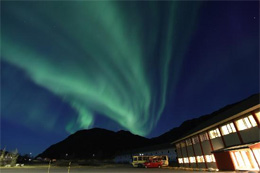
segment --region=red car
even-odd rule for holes
[[[162,166],[162,161],[161,160],[153,159],[154,160],[150,160],[144,163],[144,167],[147,168],[161,168]]]

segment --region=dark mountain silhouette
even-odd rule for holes
[[[94,128],[89,130],[82,130],[78,131],[70,136],[64,140],[51,146],[38,156],[37,157],[47,158],[64,159],[71,159],[75,158],[80,159],[106,159],[111,158],[118,152],[129,150],[142,146],[146,146],[150,144],[150,140],[144,137],[139,136],[131,133],[127,131],[123,131],[115,132],[103,129],[98,128]]]
[[[47,149],[41,154],[38,156],[45,158],[54,158],[58,159],[63,158],[88,158],[103,159],[112,158],[115,154],[124,152],[131,153],[131,151],[136,149],[145,147],[170,143],[182,137],[209,126],[249,108],[259,103],[259,94],[255,94],[239,102],[232,104],[228,105],[221,109],[210,114],[206,115],[190,120],[185,121],[178,127],[176,127],[165,133],[160,136],[150,139],[133,134],[127,131],[120,130],[122,131],[115,132],[103,129],[96,128],[88,130],[81,130],[71,135],[64,140],[58,143],[51,146]]]

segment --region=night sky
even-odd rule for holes
[[[227,105],[241,100],[259,91],[259,2],[234,2],[189,2],[167,1],[162,2],[114,1],[78,1],[74,2],[66,1],[24,2],[15,1],[11,2],[1,2],[1,148],[5,148],[9,151],[17,148],[20,153],[33,153],[34,157],[52,144],[56,143],[78,130],[98,127],[116,131],[123,129],[142,136],[154,137],[180,125],[183,121],[213,112]]]

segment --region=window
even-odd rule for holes
[[[219,129],[217,128],[213,130],[212,129],[209,133],[210,137],[210,139],[213,139],[221,136],[220,133]]]
[[[235,127],[233,123],[229,123],[229,124],[224,125],[221,127],[221,131],[223,135],[227,135],[231,133],[235,133],[236,131]]]
[[[186,145],[188,146],[192,145],[191,139],[189,138],[190,139],[186,139]]]
[[[253,127],[257,126],[257,124],[253,116],[252,115],[248,116],[248,117]]]
[[[196,137],[192,137],[192,143],[194,144],[199,143],[199,141],[198,136],[194,136]]]
[[[256,159],[257,159],[258,163],[260,163],[260,149],[254,149],[252,150],[254,154]]]
[[[190,163],[195,163],[196,162],[195,157],[189,157]]]
[[[182,148],[185,147],[185,142],[181,142],[181,146]]]
[[[207,133],[204,133],[199,135],[200,137],[201,142],[208,140],[209,140],[208,137]]]
[[[260,122],[260,111],[259,110],[255,112],[255,114],[259,122]]]
[[[180,148],[180,144],[178,142],[176,145],[177,150],[178,149]]]
[[[231,156],[234,163],[236,169],[242,169],[247,170],[245,169],[252,170],[258,170],[258,166],[253,154],[251,150],[249,149],[243,149],[241,150],[231,151]]]
[[[216,162],[215,159],[214,155],[212,154],[210,155],[205,155],[206,161],[209,162]]]
[[[189,161],[187,157],[186,157],[182,160],[184,160],[184,163],[189,163]]]
[[[183,159],[182,158],[178,158],[178,162],[181,163],[183,163]]]
[[[204,157],[202,156],[197,156],[197,162],[200,163],[205,162],[204,159]]]
[[[244,129],[249,129],[249,128],[257,126],[257,124],[255,120],[252,115],[249,115],[249,116],[242,118],[236,121],[237,126],[239,131],[246,130]]]

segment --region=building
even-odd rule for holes
[[[219,111],[215,112],[211,119],[205,122],[201,122],[200,124],[196,124],[195,128],[187,134],[171,143],[175,145],[177,154],[177,160],[180,167],[193,168],[198,168],[226,170],[245,170],[260,171],[260,114],[259,93],[239,102],[228,106]]]

